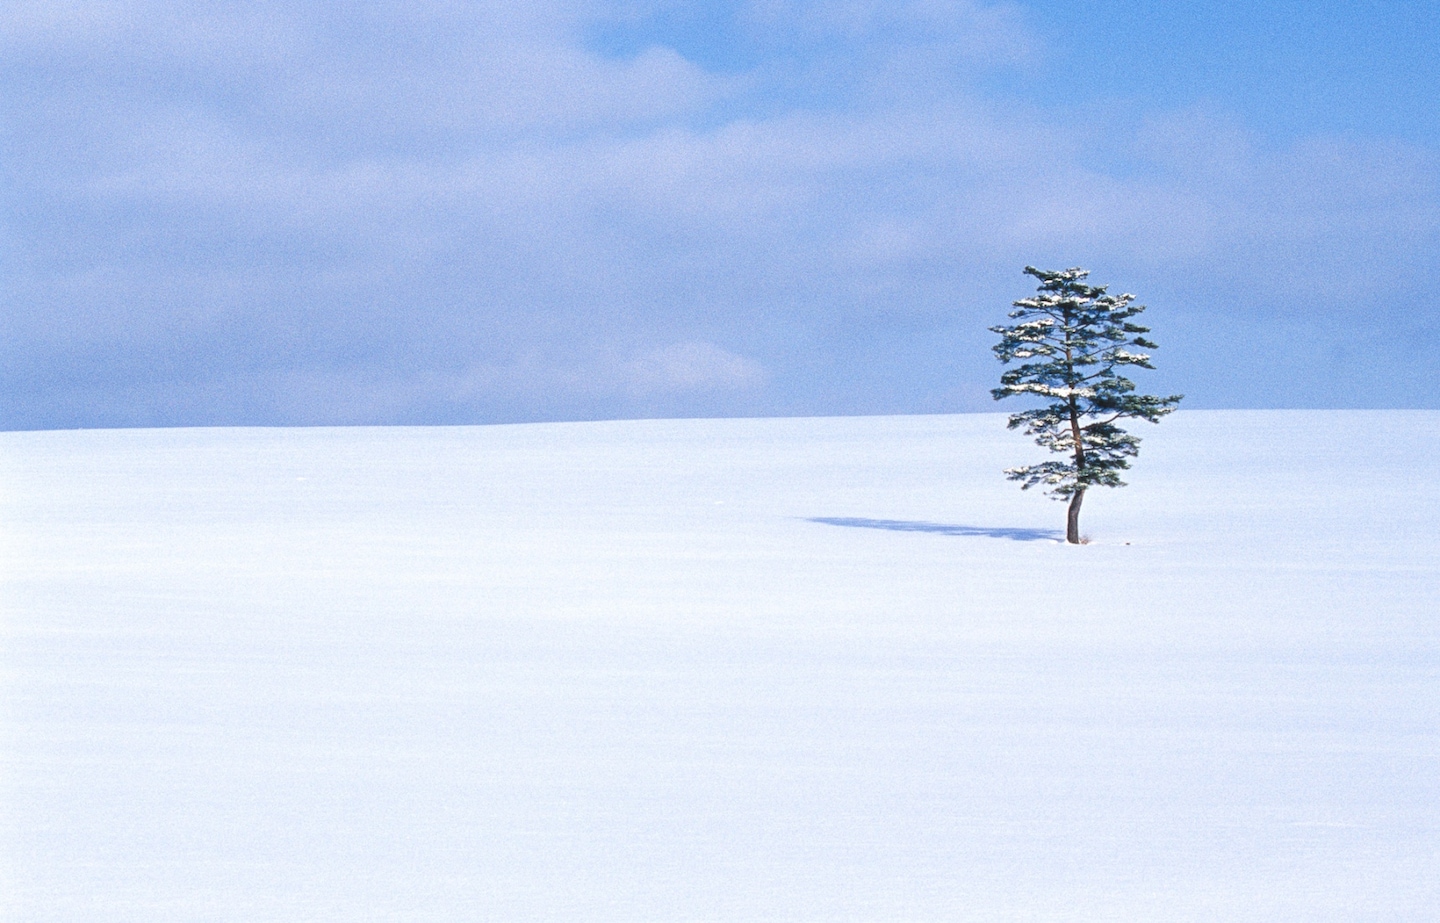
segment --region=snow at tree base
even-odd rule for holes
[[[1127,490],[1096,493],[1085,511],[1091,545],[1065,545],[1053,500],[1015,490],[1000,471],[1043,452],[997,416],[661,421],[462,428],[86,431],[0,434],[1,918],[14,921],[897,920],[1419,920],[1440,918],[1440,420],[1437,412],[1180,412],[1150,433]]]

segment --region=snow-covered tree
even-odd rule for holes
[[[1003,372],[1000,387],[991,391],[996,400],[1013,396],[1034,395],[1047,401],[1046,405],[1012,414],[1007,425],[1012,429],[1023,427],[1040,445],[1069,458],[1009,469],[1004,473],[1027,489],[1039,485],[1056,498],[1068,501],[1067,542],[1080,543],[1079,514],[1087,488],[1125,486],[1118,473],[1129,467],[1129,459],[1137,455],[1139,439],[1114,425],[1123,418],[1137,418],[1154,423],[1175,409],[1183,395],[1160,397],[1135,393],[1135,384],[1116,371],[1130,365],[1153,370],[1148,354],[1137,351],[1158,348],[1143,336],[1150,330],[1131,321],[1145,309],[1130,294],[1108,295],[1105,288],[1085,285],[1088,271],[1078,268],[1050,272],[1028,266],[1023,271],[1041,281],[1036,295],[1015,302],[1009,315],[1017,324],[989,328],[1003,338],[993,349],[1002,363],[1022,363]]]

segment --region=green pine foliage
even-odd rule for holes
[[[1036,295],[1014,302],[1013,325],[989,328],[1003,339],[992,349],[1003,364],[1020,363],[1002,374],[1000,387],[991,391],[996,400],[1019,395],[1043,398],[1045,405],[1012,414],[1008,423],[1010,429],[1022,428],[1041,445],[1068,458],[1006,470],[1007,478],[1020,482],[1023,490],[1042,485],[1054,498],[1071,501],[1070,542],[1079,541],[1077,520],[1080,500],[1089,486],[1123,487],[1120,475],[1138,451],[1139,439],[1115,425],[1120,419],[1137,418],[1154,423],[1175,409],[1182,396],[1160,397],[1135,393],[1135,385],[1121,373],[1129,367],[1153,369],[1147,351],[1158,347],[1144,336],[1150,329],[1132,322],[1144,309],[1130,294],[1110,295],[1105,288],[1086,285],[1087,271],[1079,268],[1048,272],[1028,266],[1023,271],[1040,281]]]

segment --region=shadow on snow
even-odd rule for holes
[[[844,527],[878,529],[892,531],[925,532],[948,535],[999,538],[1020,541],[1060,541],[1064,536],[1059,530],[1032,528],[997,528],[915,521],[874,519],[851,517],[810,517],[805,521]]]

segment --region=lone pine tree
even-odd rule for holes
[[[1001,387],[991,390],[995,399],[1032,394],[1048,401],[1044,406],[1015,413],[1008,419],[1011,430],[1022,427],[1042,446],[1069,458],[1005,470],[1007,478],[1021,482],[1022,490],[1042,484],[1053,497],[1068,501],[1067,542],[1080,543],[1079,514],[1085,493],[1090,486],[1123,487],[1119,474],[1138,453],[1139,439],[1116,426],[1116,421],[1133,417],[1154,423],[1175,409],[1183,395],[1160,397],[1135,393],[1135,384],[1116,371],[1130,365],[1153,370],[1148,354],[1131,350],[1158,348],[1144,336],[1150,329],[1130,321],[1146,309],[1129,294],[1107,295],[1106,288],[1085,285],[1088,271],[1078,268],[1049,272],[1028,266],[1023,271],[1041,281],[1036,295],[1015,302],[1009,315],[1017,324],[989,328],[1003,339],[992,349],[1002,363],[1021,362],[1001,374]]]

